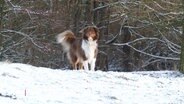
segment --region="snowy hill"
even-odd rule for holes
[[[40,67],[36,67],[29,65],[14,63],[8,63],[0,62],[0,103],[3,104],[180,104],[184,103],[184,76],[180,73],[176,71],[145,72],[104,72],[98,71],[94,72],[88,71],[81,71],[59,70],[54,70]]]

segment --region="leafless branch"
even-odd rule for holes
[[[0,32],[3,33],[15,33],[23,36],[30,40],[33,44],[39,48],[41,48],[41,49],[45,47],[40,46],[36,43],[35,43],[33,38],[32,38],[28,35],[22,32],[13,30],[4,30]]]
[[[148,53],[145,52],[138,49],[137,49],[131,45],[127,43],[117,44],[119,43],[113,43],[113,45],[120,46],[126,45],[130,47],[134,50],[138,52],[152,57],[161,59],[172,60],[180,60],[180,58],[170,57],[159,56]]]

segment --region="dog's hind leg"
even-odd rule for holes
[[[84,68],[83,69],[83,64],[82,63],[78,63],[78,66],[79,70],[83,70]]]
[[[73,63],[72,66],[73,69],[71,70],[77,70],[77,64]]]

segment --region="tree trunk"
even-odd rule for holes
[[[183,18],[182,22],[183,20],[182,24],[183,22],[182,27],[183,27],[182,30],[182,38],[181,49],[180,62],[180,72],[184,73],[184,17],[183,15]],[[182,0],[182,2],[183,6],[182,7],[184,11],[184,0]]]
[[[180,63],[180,70],[183,74],[184,72],[184,24],[183,27],[183,32],[182,37],[181,50]],[[183,20],[183,22],[184,22],[184,21]]]
[[[87,24],[92,24],[93,22],[93,16],[94,16],[93,12],[94,4],[93,0],[87,0],[86,3],[86,19],[85,19],[87,22]]]
[[[2,25],[3,13],[4,4],[4,0],[0,0],[0,31],[2,29]]]
[[[75,5],[76,9],[74,11],[74,18],[73,16],[74,20],[74,33],[77,34],[80,28],[79,27],[80,20],[81,16],[81,6],[80,8],[81,3],[80,0],[76,2],[78,3],[76,4]]]
[[[184,72],[184,24],[183,26],[182,39],[181,47],[181,51],[180,62],[180,70],[183,74]],[[183,22],[184,22],[184,21],[183,20]]]
[[[2,44],[3,38],[1,32],[1,31],[3,27],[3,22],[2,24],[3,18],[3,13],[4,15],[3,11],[4,5],[4,0],[0,0],[0,51],[1,51],[3,47],[2,48],[3,45]],[[2,60],[1,53],[0,54],[0,62]]]

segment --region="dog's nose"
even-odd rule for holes
[[[93,38],[91,37],[88,38],[89,41],[93,41]]]

